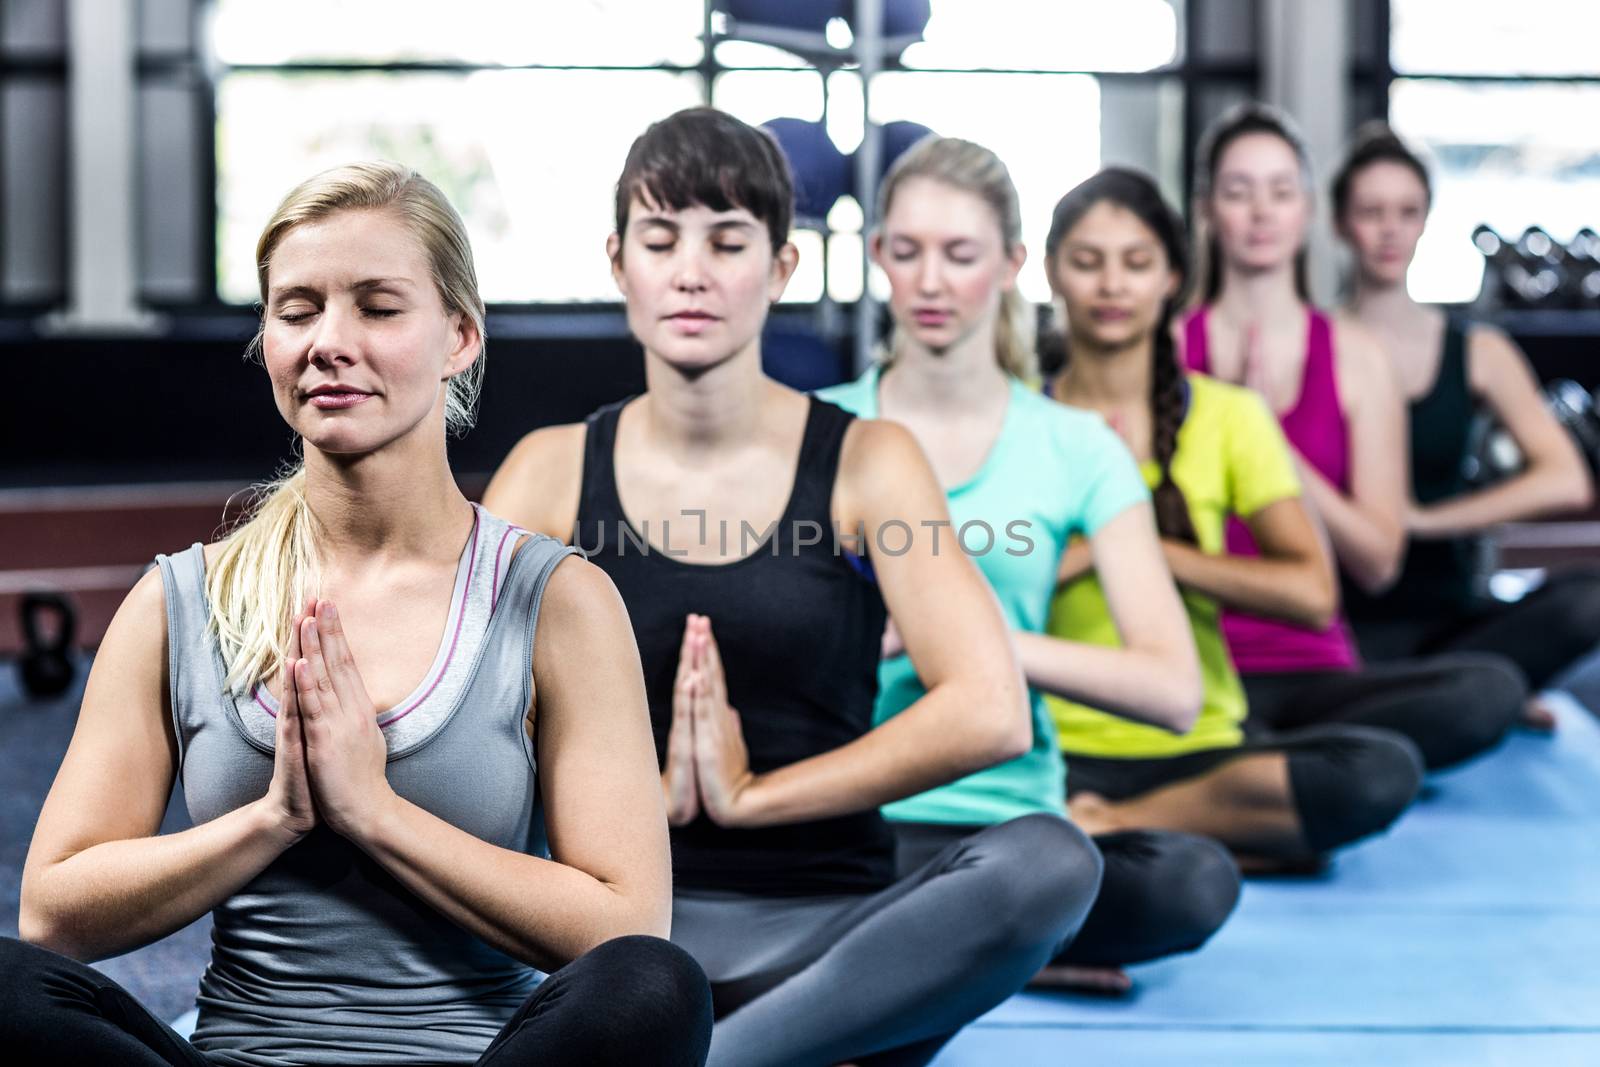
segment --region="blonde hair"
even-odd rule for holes
[[[317,523],[305,500],[305,469],[298,464],[255,490],[248,518],[230,532],[207,575],[206,590],[213,629],[227,666],[226,689],[240,694],[278,668],[287,654],[291,618],[317,584]],[[472,321],[481,341],[476,360],[447,382],[445,419],[449,433],[462,434],[473,425],[484,366],[485,306],[479,293],[469,240],[462,220],[441,191],[410,168],[391,162],[362,162],[327,170],[300,184],[284,198],[262,232],[255,251],[264,319],[246,354],[259,357],[263,339],[270,264],[274,251],[292,229],[346,210],[385,210],[393,213],[419,243],[429,262],[431,275],[445,310]]]
[[[992,207],[1000,227],[1004,249],[1008,255],[1023,243],[1018,195],[1006,166],[992,150],[963,139],[927,135],[898,157],[880,186],[878,219],[886,218],[896,192],[906,180],[918,177],[928,178],[976,195]],[[1037,378],[1037,356],[1035,348],[1036,313],[1015,285],[1002,293],[995,331],[996,360],[1003,370],[1022,380]],[[893,339],[881,356],[885,363],[892,361],[896,347]]]

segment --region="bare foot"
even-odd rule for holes
[[[1040,970],[1028,984],[1031,989],[1048,989],[1104,996],[1124,996],[1131,992],[1133,985],[1131,978],[1122,968],[1070,965],[1047,965]]]
[[[1113,832],[1118,829],[1114,815],[1114,804],[1098,794],[1086,791],[1075,794],[1068,800],[1067,807],[1069,819],[1084,832],[1092,836],[1098,834]]]
[[[1553,732],[1557,726],[1557,718],[1553,710],[1538,694],[1528,697],[1523,707],[1519,722],[1522,727],[1541,732]]]

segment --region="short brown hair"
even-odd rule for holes
[[[696,204],[720,212],[742,207],[767,226],[774,253],[788,242],[794,210],[794,184],[782,150],[768,133],[710,106],[684,109],[651,125],[632,144],[616,187],[615,210],[616,233],[624,235],[632,202],[636,197],[677,212]]]

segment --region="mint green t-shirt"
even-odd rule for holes
[[[1150,497],[1140,473],[1125,446],[1098,415],[1049,400],[1014,378],[1001,431],[978,472],[964,484],[946,490],[953,529],[941,531],[940,550],[955,550],[957,538],[988,580],[1012,629],[1035,633],[1044,631],[1062,550],[1073,535],[1092,536],[1105,522]],[[1025,755],[883,808],[884,816],[900,821],[986,825],[1037,812],[1063,813],[1064,773],[1054,726],[1039,692],[1029,691],[1035,731],[1031,750]],[[882,661],[874,719],[880,723],[910,706],[926,692],[908,656]],[[862,418],[877,418],[880,369],[875,367],[855,381],[819,391],[817,395]]]

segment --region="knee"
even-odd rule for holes
[[[1600,568],[1589,566],[1551,577],[1552,587],[1549,595],[1558,601],[1560,617],[1583,643],[1600,643]]]
[[[1453,765],[1485,752],[1500,742],[1517,720],[1530,692],[1525,676],[1513,662],[1498,655],[1473,653],[1444,657],[1451,690],[1449,703],[1451,730],[1423,749],[1427,769],[1434,770]]]
[[[1150,900],[1150,927],[1174,932],[1170,951],[1188,951],[1199,947],[1224,924],[1238,902],[1241,886],[1239,870],[1228,849],[1213,839],[1188,833],[1137,831],[1148,839],[1149,852],[1141,867],[1141,876]]]
[[[978,836],[986,854],[985,913],[998,921],[997,935],[1008,943],[1019,945],[1060,941],[1079,927],[1099,891],[1102,874],[1102,857],[1091,839],[1067,819],[1037,813],[991,827]]]
[[[1357,743],[1353,774],[1354,783],[1349,808],[1353,839],[1379,832],[1390,827],[1412,803],[1420,790],[1424,772],[1424,762],[1418,748],[1400,734],[1367,738]]]
[[[37,975],[51,969],[66,958],[37,945],[11,937],[0,937],[0,974],[9,979]]]
[[[632,1046],[634,1053],[640,1048],[698,1050],[702,1059],[709,1044],[712,1021],[711,989],[702,968],[685,950],[664,939],[642,935],[630,935],[603,942],[583,958],[602,987],[594,999],[618,1025],[624,1041],[640,1043]],[[690,1056],[684,1062],[702,1062]]]
[[[0,937],[0,1046],[26,1053],[39,1034],[39,1021],[45,1000],[40,999],[45,990],[55,988],[60,994],[70,990],[82,994],[81,983],[62,968],[63,958],[41,947],[11,937]]]
[[[1411,805],[1420,789],[1424,773],[1424,759],[1418,747],[1407,738],[1391,731],[1375,728],[1351,726],[1340,728],[1338,741],[1339,759],[1291,757],[1293,784],[1307,845],[1316,852],[1325,852],[1387,829]]]

